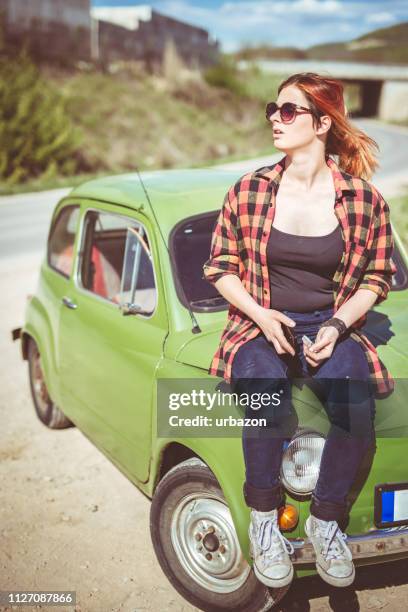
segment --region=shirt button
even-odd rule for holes
[[[264,289],[264,294],[267,294],[268,292],[268,290],[266,289]]]
[[[263,234],[265,237],[267,234],[267,233],[264,229]]]

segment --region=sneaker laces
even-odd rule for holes
[[[258,543],[261,549],[265,553],[265,557],[274,558],[281,561],[283,550],[286,550],[288,554],[294,554],[294,547],[283,535],[279,529],[276,521],[269,518],[264,518],[259,525],[258,538]],[[273,544],[279,544],[281,545],[274,550],[271,550]]]
[[[351,552],[345,543],[347,535],[340,530],[336,521],[330,521],[325,529],[323,528],[317,523],[320,534],[325,539],[325,544],[322,551],[322,555],[326,560],[335,559],[340,559],[345,556],[351,560],[352,556]]]

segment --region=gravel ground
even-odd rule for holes
[[[49,431],[35,417],[28,386],[27,364],[21,360],[19,343],[11,343],[10,329],[22,323],[26,294],[35,290],[41,257],[36,254],[0,260],[0,274],[2,295],[0,340],[2,352],[0,407],[2,430],[0,449],[0,590],[76,590],[78,605],[69,607],[51,607],[46,609],[94,612],[120,611],[139,612],[143,610],[185,612],[198,609],[188,604],[170,585],[154,556],[149,531],[149,501],[76,429]],[[318,577],[299,579],[278,609],[288,611],[298,610],[327,611],[383,610],[387,612],[406,609],[408,598],[408,560],[359,570],[354,586],[343,590],[329,587]],[[13,608],[31,611],[40,607]],[[0,606],[0,611],[13,609]]]

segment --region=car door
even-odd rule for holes
[[[155,370],[161,358],[168,327],[167,314],[154,260],[156,254],[153,232],[146,218],[129,211],[129,216],[118,212],[115,206],[105,205],[102,211],[93,206],[84,209],[81,221],[81,234],[73,278],[61,300],[62,311],[60,321],[61,397],[65,411],[97,445],[102,448],[134,479],[146,482],[148,478],[152,433],[152,403],[154,396]]]

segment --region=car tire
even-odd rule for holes
[[[28,368],[31,393],[36,413],[41,422],[49,428],[54,429],[62,429],[75,426],[63,413],[50,398],[46,384],[43,370],[41,362],[41,356],[36,343],[31,337],[28,343]]]
[[[166,473],[158,485],[152,500],[150,515],[150,531],[155,553],[162,569],[174,588],[188,601],[200,609],[209,612],[224,612],[228,610],[251,612],[264,612],[272,608],[283,598],[290,586],[272,590],[260,582],[242,554],[231,516],[222,491],[213,473],[199,458],[191,458],[179,464]]]

